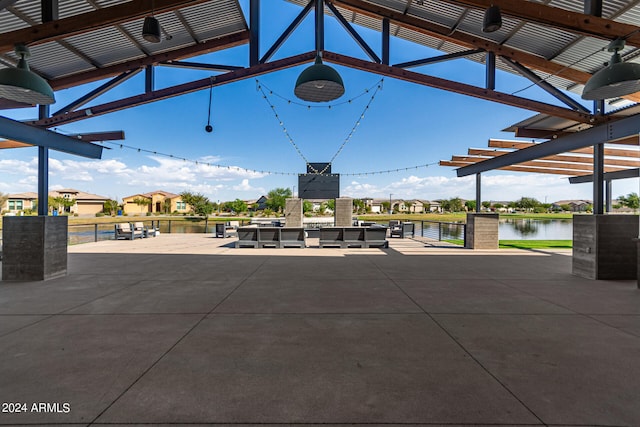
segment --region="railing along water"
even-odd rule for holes
[[[466,223],[446,222],[433,221],[427,220],[423,220],[421,223],[421,236],[433,240],[446,242],[463,246],[466,246]]]

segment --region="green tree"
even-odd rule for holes
[[[213,211],[213,205],[206,196],[199,193],[192,193],[185,191],[180,194],[182,201],[191,206],[193,212],[197,215],[202,216],[206,216],[210,215]]]
[[[528,197],[522,197],[521,199],[516,202],[517,207],[523,209],[527,211],[530,211],[541,205],[541,204],[537,199]]]
[[[335,212],[335,199],[330,199],[326,201],[326,208],[330,210]]]
[[[504,205],[500,203],[496,203],[492,206],[496,209],[500,209],[504,207]]]
[[[463,210],[463,206],[462,201],[459,197],[456,197],[449,200],[449,210],[452,212],[459,212]]]
[[[360,199],[354,199],[353,201],[354,213],[356,213],[357,214],[366,212],[366,209],[364,201]]]
[[[109,199],[103,203],[103,212],[108,215],[112,215],[116,214],[118,209],[118,205],[117,201],[112,199]]]
[[[491,206],[491,202],[489,201],[484,201],[481,203],[482,207],[483,207],[488,210]]]
[[[303,213],[305,213],[312,212],[313,208],[313,204],[309,201],[308,200],[304,200],[303,203]]]
[[[275,212],[283,212],[285,207],[286,199],[292,197],[291,189],[287,188],[277,188],[268,192],[267,197],[266,206]]]
[[[60,212],[65,212],[68,210],[65,208],[70,208],[76,204],[76,200],[67,198],[61,196],[55,197],[49,196],[48,199],[49,208],[52,210],[54,209]]]
[[[238,213],[242,213],[247,211],[247,205],[244,201],[239,199],[235,199],[234,201],[227,202],[226,205],[232,212]]]
[[[640,206],[640,202],[639,197],[637,193],[633,192],[634,193],[631,193],[626,196],[620,196],[618,199],[619,204],[622,206],[630,208],[636,210],[638,210]]]
[[[388,212],[390,209],[390,202],[386,201],[383,201],[381,204],[382,208],[384,212]]]
[[[164,200],[162,205],[163,207],[163,212],[166,214],[171,213],[171,200],[167,198],[165,199]]]
[[[475,211],[476,207],[476,201],[474,200],[467,200],[464,204],[468,211]]]

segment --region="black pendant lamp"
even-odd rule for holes
[[[294,92],[297,97],[305,101],[314,102],[326,102],[334,100],[343,95],[345,91],[343,81],[341,77],[335,69],[322,63],[321,55],[318,53],[315,60],[315,64],[307,68],[301,73],[296,82]]]
[[[142,35],[145,40],[152,43],[159,43],[161,40],[161,33],[159,21],[153,16],[148,16],[144,18],[143,30]]]
[[[588,100],[598,100],[614,98],[634,93],[640,91],[640,64],[622,61],[619,51],[623,49],[626,42],[622,39],[616,39],[609,44],[608,51],[614,52],[608,65],[597,72],[587,81],[583,90],[582,98]]]
[[[41,77],[30,70],[26,58],[30,56],[29,49],[23,45],[15,45],[15,52],[20,58],[16,67],[5,68],[0,70],[0,98],[33,105],[46,105],[53,104],[55,100],[53,91],[49,84]]]
[[[486,33],[494,32],[500,29],[502,25],[502,19],[500,10],[499,6],[491,5],[485,12],[484,16],[483,23],[482,31]]]
[[[159,43],[161,40],[161,30],[159,22],[154,15],[155,12],[154,1],[152,0],[152,15],[145,17],[143,25],[142,35],[145,40],[152,43]]]

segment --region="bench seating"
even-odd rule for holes
[[[132,227],[130,223],[119,223],[115,225],[115,240],[123,239],[127,239],[132,240],[136,238],[143,238],[144,234],[143,230]]]
[[[410,222],[403,222],[392,227],[390,233],[390,237],[397,237],[404,238],[408,237],[413,238],[415,235],[415,224]]]
[[[236,244],[236,248],[246,247],[259,248],[271,247],[274,248],[297,247],[303,248],[306,247],[305,232],[303,228],[291,227],[293,228],[269,227],[241,227],[237,229],[238,237]]]
[[[320,248],[327,247],[331,247],[350,248],[354,247],[367,248],[379,247],[388,248],[388,242],[386,239],[387,229],[384,227],[326,227],[320,229],[320,237],[319,244]]]

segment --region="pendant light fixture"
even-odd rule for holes
[[[345,91],[343,80],[337,71],[331,67],[322,63],[321,55],[318,51],[315,61],[315,64],[305,69],[299,76],[296,82],[294,92],[297,97],[305,101],[314,102],[326,102],[334,100],[343,95]]]
[[[30,56],[29,49],[24,45],[15,45],[15,52],[20,58],[15,68],[11,67],[0,70],[0,98],[33,105],[46,105],[53,104],[55,100],[53,91],[49,84],[41,77],[30,70],[26,58]]]
[[[154,13],[154,4],[153,0],[152,1],[152,15],[144,18],[143,28],[142,35],[145,40],[152,43],[159,43],[161,40],[161,31],[159,21],[155,18]]]
[[[588,100],[598,100],[614,98],[634,93],[640,91],[640,64],[622,61],[619,51],[623,49],[626,42],[622,39],[616,39],[611,42],[608,47],[608,51],[613,53],[610,61],[607,66],[595,73],[586,83],[582,94],[582,98]]]
[[[499,6],[491,5],[485,12],[484,16],[483,23],[482,31],[486,33],[494,32],[500,29],[502,25],[502,19],[500,10]]]

